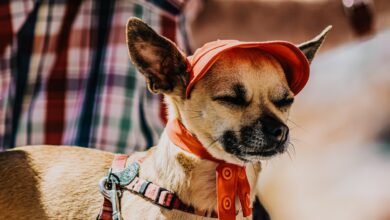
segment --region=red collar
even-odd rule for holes
[[[235,199],[235,195],[238,194],[243,211],[244,218],[251,215],[252,211],[250,201],[250,186],[246,175],[245,168],[234,164],[226,163],[225,161],[214,158],[203,146],[196,137],[191,134],[177,118],[168,122],[166,129],[168,135],[171,141],[180,148],[201,158],[216,162],[219,164],[216,169],[216,181],[218,205],[218,215],[219,219],[230,220],[234,220],[236,216]]]

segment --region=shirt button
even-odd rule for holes
[[[232,169],[228,167],[224,167],[222,170],[222,175],[225,180],[228,180],[232,178]]]
[[[232,201],[229,197],[225,197],[222,202],[222,205],[225,210],[230,210],[232,207]]]

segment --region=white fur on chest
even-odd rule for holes
[[[217,209],[216,174],[217,163],[200,159],[195,156],[183,151],[177,146],[173,145],[165,133],[162,135],[158,146],[156,146],[152,154],[141,164],[140,177],[152,182],[173,192],[186,204],[194,206],[196,209],[212,211]],[[169,210],[158,206],[140,196],[129,192],[125,192],[122,198],[122,212],[124,217],[128,216],[137,219],[211,219],[188,213],[175,210]],[[256,181],[260,168],[259,164],[249,164],[246,168],[248,179],[251,186],[251,200],[254,201]],[[184,167],[177,159],[177,154],[184,154],[191,162],[190,167]],[[241,210],[240,202],[236,197],[236,209]],[[237,219],[244,219],[240,210]],[[130,161],[135,159],[130,158]]]

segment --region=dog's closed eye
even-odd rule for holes
[[[232,96],[226,95],[228,96],[218,96],[211,98],[215,101],[218,101],[222,103],[227,104],[239,106],[247,106],[249,103],[242,97]]]
[[[249,105],[250,103],[251,102],[246,99],[246,90],[243,85],[239,84],[235,84],[232,89],[232,93],[214,96],[212,98],[213,101],[217,101],[223,104],[232,105],[240,107],[244,107]]]
[[[294,100],[294,96],[293,95],[288,89],[284,88],[283,89],[273,93],[274,95],[275,96],[271,97],[270,98],[272,102],[277,108],[282,109],[289,107],[293,104]]]
[[[291,106],[294,101],[294,98],[290,97],[286,97],[288,98],[279,99],[281,100],[274,101],[275,106],[279,108],[282,108],[286,107]]]

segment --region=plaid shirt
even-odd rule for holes
[[[148,1],[134,0],[101,1],[85,0],[37,0],[2,0],[0,4],[0,150],[23,145],[45,144],[86,146],[116,152],[130,152],[144,149],[155,144],[164,125],[162,117],[164,111],[161,107],[161,97],[148,92],[142,75],[138,73],[129,60],[125,36],[125,27],[128,17],[137,16],[146,22],[158,32],[178,43],[184,50],[188,49],[183,23],[183,16],[177,16],[185,4],[185,0],[152,0]]]

